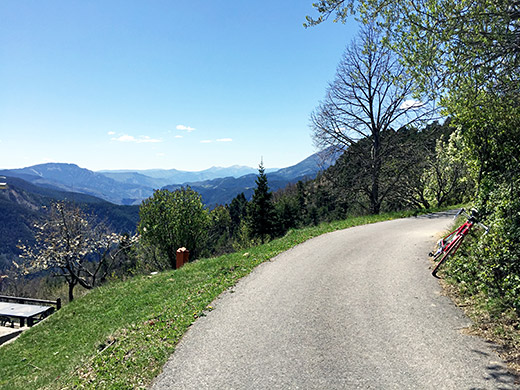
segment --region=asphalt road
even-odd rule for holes
[[[452,220],[450,215],[439,214],[362,226],[327,234],[304,243],[262,265],[214,303],[214,310],[196,322],[185,336],[153,385],[153,389],[466,389],[519,389],[489,343],[463,332],[471,323],[452,302],[442,294],[438,281],[430,275],[428,253],[442,230],[447,228]]]

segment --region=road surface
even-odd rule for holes
[[[196,322],[183,338],[161,374],[153,384],[152,389],[456,389],[515,389],[519,387],[489,343],[463,332],[471,323],[452,302],[442,294],[438,281],[430,275],[427,255],[441,232],[450,226],[452,215],[445,213],[361,226],[320,236],[294,248],[259,267],[232,290],[223,294],[213,305],[215,309]]]

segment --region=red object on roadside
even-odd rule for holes
[[[176,256],[176,269],[178,269],[181,267],[189,261],[189,250],[184,247],[177,249]]]

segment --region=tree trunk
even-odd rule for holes
[[[68,282],[68,297],[69,303],[73,301],[74,297],[73,296],[73,290],[75,286],[75,282],[74,284],[71,280],[71,282]]]
[[[380,208],[381,203],[379,197],[379,179],[381,168],[381,149],[380,130],[373,132],[372,157],[372,174],[371,193],[370,197],[371,205],[371,212],[374,214],[379,214]]]

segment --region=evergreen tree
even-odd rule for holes
[[[253,238],[260,238],[261,242],[264,242],[273,235],[276,215],[272,199],[272,194],[269,190],[268,182],[262,160],[259,166],[259,174],[256,180],[257,187],[254,192],[252,199],[249,205],[249,219],[251,234]]]

